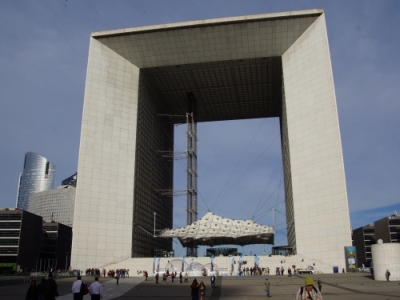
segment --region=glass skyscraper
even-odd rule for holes
[[[20,183],[18,193],[17,208],[28,211],[29,209],[29,204],[30,196],[35,193],[48,190],[53,189],[54,183],[55,165],[47,160],[46,158],[39,155],[33,152],[27,152],[25,156],[23,171],[22,175],[20,179]]]

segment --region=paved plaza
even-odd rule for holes
[[[367,299],[400,299],[400,283],[395,281],[385,282],[372,280],[368,273],[324,274],[313,276],[315,282],[319,277],[323,282],[322,293],[324,299]],[[189,279],[189,283],[179,283],[179,279],[171,282],[156,284],[154,278],[149,278],[147,282],[141,277],[133,277],[129,278],[121,278],[117,286],[115,279],[103,278],[99,280],[104,285],[105,294],[102,300],[114,299],[118,300],[141,299],[149,299],[153,300],[164,299],[190,299],[190,284],[194,278]],[[254,300],[266,298],[263,286],[266,276],[250,276],[246,277],[218,277],[215,289],[211,290],[208,277],[196,278],[199,282],[203,280],[207,287],[207,300],[226,300],[230,299],[239,300],[249,299]],[[272,299],[280,300],[287,299],[294,299],[296,291],[304,282],[305,275],[289,277],[285,276],[270,276]],[[0,286],[0,300],[24,299],[29,284],[22,284],[4,285]],[[75,278],[57,279],[60,296],[57,300],[73,299],[70,289]],[[90,284],[94,279],[90,277],[84,277],[85,282]],[[87,295],[83,298],[89,300],[91,296]]]

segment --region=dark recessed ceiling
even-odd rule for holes
[[[193,92],[197,103],[197,122],[256,118],[269,117],[276,117],[280,115],[282,94],[282,66],[280,57],[270,57],[244,60],[226,61],[185,65],[141,69],[141,73],[157,92],[161,101],[166,101],[161,106],[166,108],[159,114],[185,115],[187,111],[187,92]],[[175,123],[181,123],[185,121],[178,118]]]

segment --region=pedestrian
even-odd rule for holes
[[[322,292],[322,282],[320,278],[319,277],[317,283],[319,291]]]
[[[206,293],[206,289],[205,285],[203,281],[201,281],[199,286],[200,300],[205,300]]]
[[[391,272],[387,269],[385,274],[386,280],[387,281],[389,281],[390,273]]]
[[[119,283],[120,273],[118,269],[116,272],[116,273],[115,277],[116,281],[117,286]]]
[[[155,276],[156,282],[157,285],[158,283],[159,275],[158,271]]]
[[[266,293],[266,297],[271,297],[270,294],[270,283],[268,279],[269,278],[266,278],[264,284]]]
[[[35,280],[31,280],[30,285],[27,291],[26,295],[25,300],[37,300],[38,296],[37,291],[36,282]]]
[[[95,277],[95,281],[90,285],[88,289],[91,296],[91,300],[98,300],[102,299],[103,295],[103,289],[102,285],[98,282],[98,277]]]
[[[58,291],[57,285],[54,279],[53,278],[51,271],[48,276],[48,278],[44,283],[44,299],[47,300],[54,300],[58,295],[57,289]]]
[[[83,283],[81,279],[81,276],[78,276],[76,281],[73,284],[71,289],[73,294],[73,299],[76,300],[82,300],[83,298],[83,294],[81,292],[81,287]]]
[[[215,283],[216,279],[215,274],[212,274],[211,279],[210,277],[211,283],[211,288],[215,288]]]
[[[307,277],[305,280],[305,285],[299,288],[299,289],[296,295],[296,300],[304,300],[308,299],[317,300],[322,300],[322,296],[321,292],[317,290],[314,286],[314,281],[311,277]]]
[[[199,300],[199,285],[196,279],[194,279],[191,285],[191,294],[192,300]]]
[[[44,291],[45,279],[46,278],[42,277],[41,281],[37,286],[36,288],[37,292],[37,300],[44,300]]]

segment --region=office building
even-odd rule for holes
[[[400,215],[398,215],[396,211],[394,214],[388,217],[386,217],[374,222],[375,236],[376,241],[377,241],[382,238],[383,243],[399,243],[400,241]]]
[[[0,208],[0,273],[9,273],[17,271],[33,271],[31,270],[44,271],[62,269],[67,269],[69,265],[70,261],[72,238],[72,228],[62,224],[54,222],[43,222],[42,217],[29,212],[14,208]]]
[[[40,216],[42,216],[45,221],[53,221],[61,223],[65,225],[73,227],[73,223],[74,209],[76,188],[71,185],[57,187],[59,188],[36,193],[31,195],[30,205],[30,209],[29,211]]]
[[[157,214],[156,229],[172,228],[172,200],[163,196],[158,190],[173,188],[173,162],[160,160],[156,151],[174,149],[174,123],[181,123],[183,119],[162,117],[162,115],[186,115],[189,95],[196,100],[196,122],[202,122],[260,118],[279,118],[283,165],[288,245],[295,254],[301,254],[342,269],[345,265],[344,246],[351,246],[351,231],[339,124],[324,10],[312,10],[265,14],[167,24],[98,32],[91,34],[78,165],[79,183],[76,196],[72,258],[72,268],[84,268],[125,260],[131,257],[151,257],[155,249],[172,249],[172,241],[154,238],[150,233],[153,227],[153,213]]]
[[[29,210],[29,203],[31,195],[35,193],[47,190],[52,189],[54,185],[54,181],[55,165],[47,160],[46,158],[39,155],[33,152],[29,152],[25,154],[23,172],[19,180],[19,187],[17,199],[17,208],[24,210]]]
[[[353,244],[356,248],[357,260],[357,267],[360,268],[364,265],[364,267],[369,267],[372,260],[371,245],[376,243],[374,231],[374,224],[367,225],[353,230]]]
[[[40,255],[40,265],[39,270],[46,270],[50,269],[59,270],[69,270],[71,252],[72,238],[72,228],[63,224],[55,222],[43,222],[44,245],[43,249]]]
[[[0,211],[0,273],[5,273],[14,271],[25,270],[30,271],[36,268],[37,259],[40,257],[40,245],[42,225],[42,218],[27,211],[14,208],[7,209],[1,208]]]
[[[61,185],[63,186],[68,185],[76,187],[77,183],[77,173],[76,173],[72,175],[62,181]]]

